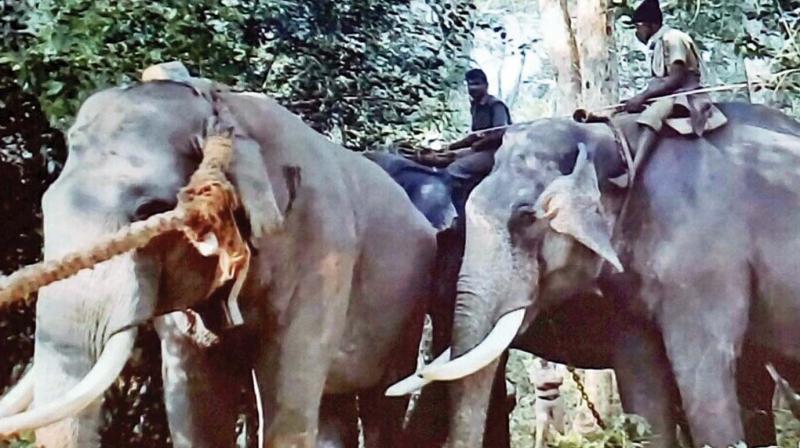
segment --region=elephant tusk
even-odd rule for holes
[[[789,405],[790,411],[795,418],[800,419],[800,395],[797,394],[787,380],[782,377],[771,363],[767,363],[765,367],[777,386],[778,393],[784,397]]]
[[[24,411],[29,405],[33,398],[33,374],[31,373],[33,369],[29,369],[14,387],[0,399],[0,417],[9,416]]]
[[[417,372],[413,374],[389,387],[385,392],[385,396],[394,397],[408,395],[420,389],[431,382],[433,381],[425,379]],[[450,360],[451,348],[447,348],[446,350],[430,363],[427,367],[443,364]]]
[[[488,335],[481,343],[469,351],[445,364],[427,366],[420,374],[424,380],[433,381],[445,381],[459,379],[472,374],[485,367],[502,355],[516,336],[522,324],[526,311],[525,309],[518,309],[507,314],[500,318]]]
[[[19,414],[0,418],[0,435],[6,436],[23,431],[43,427],[77,414],[103,395],[119,375],[126,364],[132,350],[137,331],[135,327],[116,334],[108,340],[98,361],[86,376],[64,396],[41,406]]]

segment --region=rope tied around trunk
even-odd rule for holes
[[[203,150],[203,159],[199,167],[193,174],[188,184],[178,194],[178,206],[173,210],[155,215],[143,221],[134,222],[111,235],[103,238],[90,248],[70,253],[60,258],[27,266],[6,277],[0,279],[0,307],[17,300],[26,300],[42,287],[67,278],[121,254],[144,247],[155,237],[174,231],[181,231],[203,256],[218,255],[219,259],[216,276],[211,291],[239,273],[247,271],[250,252],[235,223],[233,214],[240,204],[234,188],[224,173],[234,158],[231,131],[225,133],[207,137]]]

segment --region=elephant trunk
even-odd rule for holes
[[[37,443],[47,446],[70,448],[98,446],[102,421],[101,407],[103,394],[119,376],[131,354],[137,334],[136,322],[152,316],[160,277],[161,265],[157,258],[136,253],[119,256],[41,290],[37,304],[35,349],[33,367],[30,373],[33,377],[33,400],[29,410],[19,414],[0,418],[0,434],[10,434],[36,428]],[[46,253],[46,258],[59,256]]]
[[[28,370],[20,381],[8,392],[0,400],[0,418],[15,414],[24,411],[30,404],[33,398],[33,382],[34,378],[31,370]]]
[[[60,398],[55,401],[22,413],[0,419],[0,435],[7,435],[33,429],[41,428],[75,415],[100,398],[121,372],[127,362],[132,350],[136,335],[136,328],[115,334],[110,338],[97,362],[87,375],[75,386]]]
[[[459,276],[457,297],[454,314],[452,358],[449,362],[427,368],[421,372],[422,377],[429,380],[453,380],[473,374],[501,356],[511,343],[522,325],[525,314],[528,280],[525,276],[520,276],[508,232],[500,225],[501,221],[481,213],[479,207],[470,201],[467,205],[467,224],[464,260]]]
[[[487,412],[494,378],[498,361],[489,357],[483,348],[488,336],[493,330],[492,312],[491,305],[483,296],[471,293],[465,284],[469,281],[462,277],[459,283],[460,290],[455,311],[453,333],[453,361],[437,366],[431,366],[423,372],[423,376],[430,374],[437,377],[458,374],[460,379],[452,383],[450,390],[451,419],[448,446],[452,448],[480,447],[482,443]],[[506,347],[497,347],[495,342],[489,341],[492,351],[499,349],[501,354]],[[469,366],[463,364],[463,358],[467,358]],[[473,370],[472,375],[466,374],[466,370]],[[473,355],[477,351],[479,360]],[[455,365],[456,369],[446,369]],[[445,367],[444,373],[439,369]]]
[[[515,257],[510,236],[501,219],[484,213],[481,201],[471,198],[467,205],[467,228],[464,260],[460,273],[453,325],[452,356],[450,362],[430,366],[421,372],[422,378],[433,380],[456,380],[451,387],[451,427],[449,439],[449,447],[470,447],[481,446],[489,403],[498,363],[522,326],[528,303],[530,281],[525,269],[521,269]]]

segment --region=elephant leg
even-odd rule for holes
[[[316,448],[358,448],[359,439],[358,418],[356,399],[355,395],[325,395],[322,400],[319,418],[319,434],[317,438]]]
[[[652,328],[648,328],[632,319],[620,316],[620,321],[615,325],[619,330],[615,336],[616,348],[613,358],[613,363],[622,405],[626,413],[639,415],[647,420],[654,436],[651,442],[651,447],[676,447],[676,429],[677,421],[675,413],[679,405],[674,380],[659,333]]]
[[[264,412],[265,438],[265,448],[292,447],[309,448],[314,446],[317,438],[319,411],[324,388],[333,357],[338,353],[346,323],[346,316],[350,294],[351,278],[344,273],[352,273],[352,266],[345,261],[324,260],[324,266],[308,266],[310,274],[298,279],[297,286],[288,297],[281,297],[277,291],[270,295],[277,303],[286,303],[287,307],[280,317],[274,317],[278,327],[263,335],[255,365],[256,375]],[[341,263],[342,270],[334,270],[327,263]],[[328,275],[317,275],[325,271]]]
[[[447,412],[443,411],[443,407],[449,401],[448,394],[448,382],[433,382],[423,388],[415,403],[408,423],[405,430],[404,437],[407,446],[423,448],[441,448],[445,443],[447,438],[449,425]]]
[[[484,439],[483,446],[487,448],[504,448],[510,446],[509,415],[513,408],[510,404],[507,394],[506,379],[506,365],[508,358],[508,351],[506,351],[499,361],[497,370],[492,387],[492,391],[487,412],[486,426],[484,432]]]
[[[377,448],[393,446],[402,446],[403,423],[408,405],[408,399],[404,397],[384,397],[385,385],[359,394],[359,414],[361,418],[366,448]]]
[[[745,348],[745,353],[740,357],[737,363],[737,391],[742,409],[742,417],[747,445],[752,447],[763,446],[776,446],[775,422],[772,407],[772,402],[775,385],[765,366],[766,359],[749,352]]]
[[[384,395],[387,385],[393,384],[404,377],[409,369],[415,365],[418,357],[424,317],[420,307],[420,312],[414,314],[409,325],[410,331],[392,351],[391,360],[387,367],[379,386],[359,393],[358,398],[360,415],[362,423],[366,448],[377,448],[409,445],[404,439],[404,432],[403,428],[409,402],[409,397],[388,397]]]
[[[166,315],[157,320],[155,326],[161,341],[164,398],[173,447],[215,447],[234,446],[236,438],[236,426],[242,389],[248,385],[247,369],[237,361],[244,356],[236,350],[230,350],[222,340],[220,346],[208,348],[198,346],[193,338],[187,335],[181,321],[184,317],[183,312]]]
[[[736,386],[735,375],[737,352],[741,347],[748,318],[748,298],[741,293],[748,289],[735,281],[715,283],[715,279],[696,280],[697,289],[683,288],[675,295],[677,288],[672,290],[673,296],[664,298],[661,302],[662,308],[660,319],[665,348],[674,373],[693,440],[699,446],[726,447],[745,440]],[[671,284],[681,284],[677,281]]]
[[[407,425],[404,432],[405,445],[421,448],[441,448],[446,441],[449,429],[448,412],[442,412],[442,404],[449,402],[449,386],[447,382],[434,382],[425,386],[421,391],[415,402]],[[432,336],[431,351],[431,359],[434,359],[442,353],[450,343],[452,330],[453,301],[437,297],[431,305]]]
[[[437,233],[437,255],[434,276],[434,293],[429,305],[429,313],[432,326],[431,359],[438,357],[451,343],[457,279],[463,253],[463,235],[451,229]],[[449,431],[448,412],[442,412],[442,403],[449,403],[448,382],[433,382],[423,388],[415,403],[405,430],[405,440],[408,446],[424,448],[438,448],[444,445]]]
[[[473,448],[482,446],[487,413],[499,360],[495,361],[479,371],[462,379],[451,382],[449,393],[451,398],[451,419],[450,423],[451,427],[450,436],[447,447],[452,448]]]

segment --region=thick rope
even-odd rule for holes
[[[204,156],[199,168],[192,176],[188,185],[178,193],[179,203],[175,210],[152,216],[146,220],[132,223],[87,249],[71,253],[61,258],[28,266],[0,280],[0,307],[20,299],[28,299],[34,292],[47,285],[74,275],[97,264],[129,251],[144,247],[155,237],[173,231],[182,231],[197,248],[206,243],[212,233],[216,240],[214,254],[219,255],[218,275],[213,288],[233,277],[249,260],[249,250],[233,220],[233,212],[240,205],[234,189],[223,173],[231,163],[233,156],[232,142],[230,136],[210,136],[203,148]]]
[[[58,260],[53,260],[39,263],[25,267],[4,278],[0,292],[0,307],[18,299],[27,299],[30,295],[46,285],[72,276],[84,269],[90,268],[117,255],[143,247],[148,244],[150,240],[159,235],[170,231],[177,230],[181,227],[182,218],[177,210],[155,215],[144,221],[136,222],[99,242],[89,249],[68,254]]]
[[[204,149],[204,157],[199,168],[192,176],[189,183],[178,195],[179,202],[178,209],[186,210],[186,218],[182,229],[191,243],[202,253],[208,255],[201,246],[206,245],[207,237],[213,235],[219,248],[213,252],[219,257],[217,274],[210,290],[216,289],[239,272],[246,273],[249,265],[250,251],[235,223],[234,212],[240,204],[233,185],[227,179],[224,172],[230,165],[234,155],[231,136],[212,136],[207,139]]]

